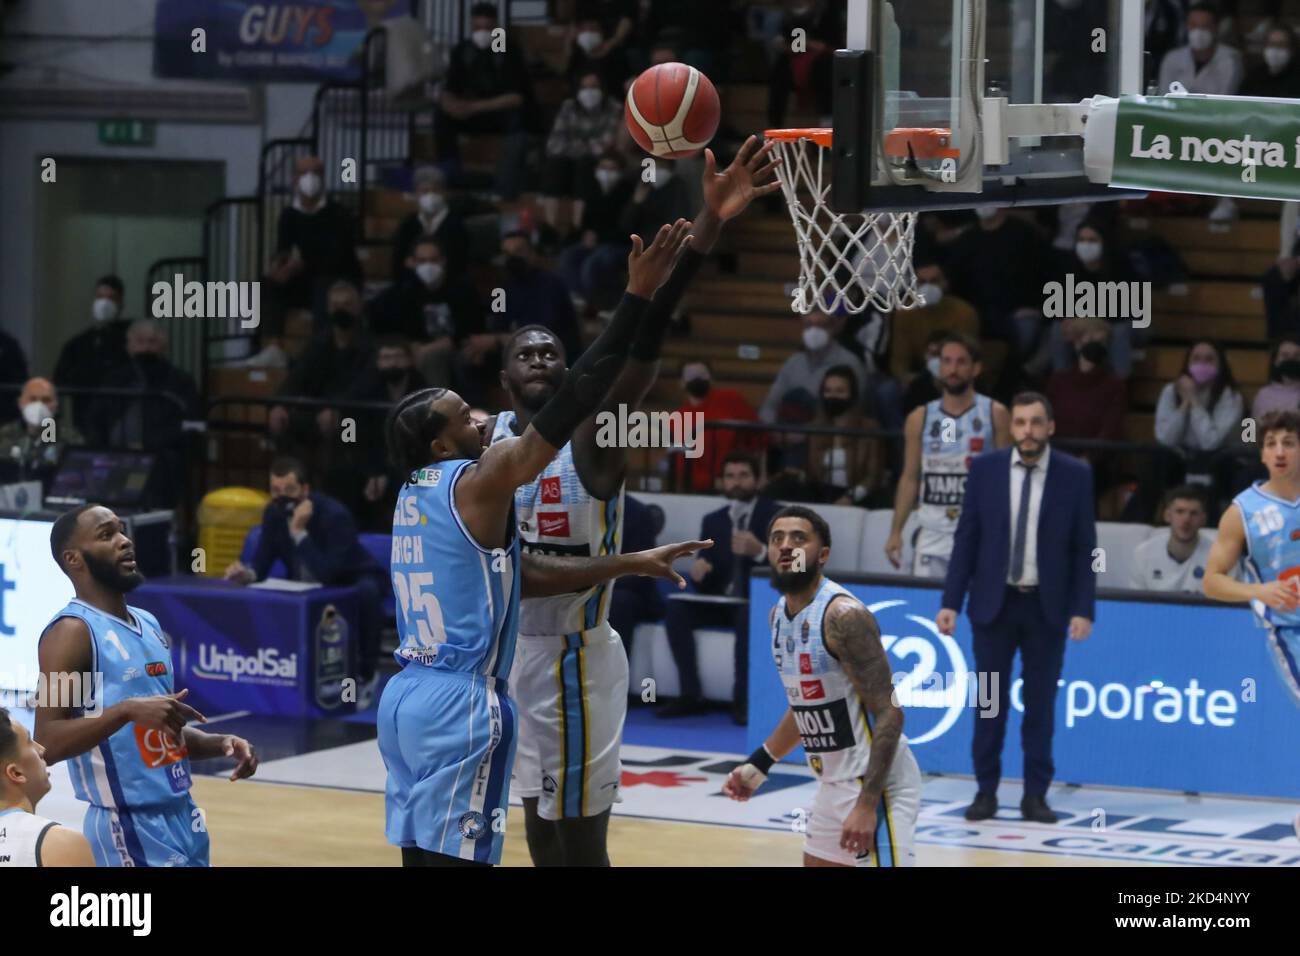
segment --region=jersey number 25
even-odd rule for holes
[[[393,572],[394,587],[408,635],[414,634],[421,646],[432,647],[445,642],[446,636],[441,608],[432,590],[433,572]]]

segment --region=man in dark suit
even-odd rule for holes
[[[757,494],[759,467],[757,456],[747,450],[735,449],[723,459],[722,488],[731,504],[703,516],[701,538],[714,540],[714,545],[694,562],[690,574],[696,593],[748,599],[751,568],[766,561],[766,531],[780,505]],[[665,623],[669,643],[679,673],[681,689],[679,698],[655,710],[658,717],[677,717],[698,713],[706,708],[697,665],[694,632],[697,628],[734,628],[736,636],[734,661],[735,679],[732,708],[733,721],[740,724],[747,723],[748,605],[739,603],[712,605],[670,598]]]
[[[303,465],[294,458],[282,457],[272,461],[270,479],[271,500],[264,512],[260,538],[250,567],[237,561],[226,569],[225,578],[244,585],[265,579],[276,560],[283,562],[291,579],[319,583],[326,586],[357,586],[359,599],[358,670],[360,681],[357,698],[358,708],[367,707],[372,697],[382,621],[381,589],[385,583],[384,572],[359,541],[356,525],[350,513],[336,499],[312,489]]]
[[[951,635],[968,591],[976,670],[997,681],[997,713],[977,715],[972,750],[978,793],[965,815],[968,820],[983,820],[995,815],[1013,659],[1018,648],[1022,657],[1024,714],[1022,730],[1024,773],[1023,818],[1051,824],[1058,820],[1045,798],[1054,773],[1051,748],[1057,683],[1062,670],[1067,630],[1071,640],[1085,640],[1092,629],[1096,584],[1092,566],[1096,538],[1092,472],[1086,463],[1049,447],[1055,424],[1047,397],[1026,391],[1013,398],[1011,410],[1012,447],[974,458],[966,481],[965,496],[936,625],[941,634]]]

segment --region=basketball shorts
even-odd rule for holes
[[[130,809],[110,808],[89,804],[83,824],[83,831],[91,847],[96,867],[209,867],[209,836],[201,813],[188,793],[171,805]]]
[[[858,857],[840,846],[844,822],[856,804],[862,788],[861,779],[835,782],[823,782],[819,785],[805,835],[804,854],[842,865],[865,867],[915,866],[914,840],[922,786],[920,770],[909,748],[900,745],[876,811],[876,824],[874,848]]]
[[[1284,685],[1297,705],[1300,705],[1300,628],[1290,627],[1268,627],[1268,636],[1269,648]]]
[[[920,528],[917,533],[914,547],[913,576],[942,579],[946,577],[954,538],[953,534],[924,528]]]
[[[515,707],[500,681],[481,675],[438,669],[410,662],[386,684],[378,706],[378,745],[387,770],[385,797],[385,834],[389,843],[484,863],[499,863],[503,846],[515,739]]]
[[[519,709],[519,747],[514,771],[517,796],[538,798],[538,813],[543,819],[555,820],[599,815],[618,802],[621,771],[620,751],[627,706],[628,664],[621,637],[607,623],[577,634],[557,636],[520,636],[510,679]]]

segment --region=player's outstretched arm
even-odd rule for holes
[[[47,832],[40,846],[40,866],[45,867],[94,867],[95,863],[92,850],[86,837],[76,830],[62,826],[55,826]]]
[[[1246,545],[1246,534],[1240,509],[1234,505],[1225,511],[1220,521],[1216,538],[1207,559],[1203,590],[1206,597],[1221,601],[1241,602],[1259,599],[1275,610],[1295,610],[1299,595],[1290,583],[1276,580],[1262,583],[1239,582],[1230,575],[1241,557]]]
[[[588,557],[570,557],[524,553],[521,560],[521,596],[526,597],[542,597],[585,590],[622,576],[637,575],[672,579],[681,589],[686,583],[673,569],[673,562],[714,545],[710,539],[671,544],[634,553]]]
[[[259,758],[253,745],[243,738],[234,735],[206,733],[194,727],[186,727],[184,731],[184,742],[192,760],[199,760],[223,758],[236,760],[237,764],[229,777],[231,781],[251,777],[256,771],[259,762]]]

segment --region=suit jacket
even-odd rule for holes
[[[1096,582],[1092,567],[1096,538],[1092,470],[1086,463],[1053,447],[1046,476],[1037,529],[1038,592],[1044,615],[1054,630],[1064,630],[1073,616],[1094,620]],[[943,596],[943,607],[960,611],[966,594],[970,592],[969,617],[974,625],[988,625],[1001,611],[1009,571],[1011,548],[1010,472],[1012,449],[1008,448],[977,456],[971,463]]]
[[[383,571],[360,543],[355,523],[347,509],[338,501],[325,494],[312,492],[309,497],[313,505],[313,512],[307,526],[307,535],[300,545],[295,545],[289,530],[289,516],[273,502],[264,510],[260,539],[252,560],[252,568],[259,580],[264,580],[277,558],[283,562],[290,576],[296,578],[304,566],[322,585],[339,586],[353,583],[364,574],[382,575]]]
[[[699,593],[720,595],[725,593],[735,574],[741,575],[742,591],[737,597],[748,597],[750,573],[757,561],[751,557],[734,555],[731,549],[732,526],[730,504],[703,516],[700,539],[713,539],[715,545],[700,554],[712,565],[712,571],[696,586]],[[748,528],[761,542],[765,542],[767,527],[781,506],[776,502],[759,495],[755,500]]]

